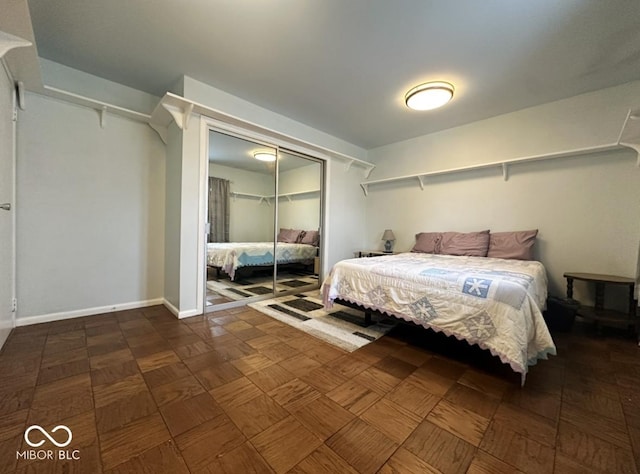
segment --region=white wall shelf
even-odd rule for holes
[[[290,202],[292,202],[292,197],[318,193],[321,191],[318,189],[314,189],[312,190],[307,190],[295,192],[287,193],[283,193],[278,195],[279,198],[285,198]]]
[[[509,167],[518,164],[576,156],[585,155],[616,150],[624,148],[631,148],[638,154],[636,166],[640,167],[640,110],[629,110],[618,138],[616,142],[602,145],[568,150],[552,153],[517,158],[454,168],[399,176],[361,182],[360,185],[365,195],[368,196],[370,186],[385,183],[413,180],[419,185],[422,190],[430,177],[494,168],[502,169],[502,175],[505,182],[509,177]]]
[[[240,197],[259,200],[259,203],[265,202],[270,205],[269,196],[250,193],[239,192],[231,191],[230,194],[234,199],[234,200],[238,197]]]
[[[44,85],[43,91],[46,96],[52,97],[96,110],[101,128],[104,128],[106,124],[106,113],[108,112],[140,122],[149,123],[151,119],[150,115],[139,112],[105,102],[80,95],[50,86]]]
[[[348,171],[354,165],[363,168],[365,180],[376,166],[369,162],[352,157],[341,153],[262,126],[252,123],[171,93],[166,93],[154,110],[149,123],[152,128],[157,131],[166,144],[167,129],[173,120],[180,129],[184,130],[188,128],[191,114],[199,114],[213,119],[238,130],[250,131],[263,136],[269,140],[281,141],[298,146],[308,153],[317,155],[321,157],[334,158],[344,162]]]
[[[275,198],[275,195],[262,195],[250,193],[239,192],[231,191],[230,194],[234,199],[238,197],[243,197],[247,198],[258,199],[260,203],[265,202],[270,205],[272,200]],[[308,190],[282,194],[278,195],[278,198],[285,198],[292,202],[292,197],[297,196],[316,193],[320,193],[318,189],[314,190]]]

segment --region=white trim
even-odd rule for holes
[[[200,315],[204,314],[203,313],[197,309],[192,309],[194,310],[181,311],[178,316],[178,319],[183,319]]]
[[[200,115],[200,131],[199,144],[200,148],[199,167],[198,219],[197,230],[197,255],[196,302],[198,314],[204,314],[205,310],[206,286],[206,241],[207,231],[206,227],[208,207],[207,197],[208,183],[208,162],[209,129],[205,119]],[[188,317],[178,313],[178,318]]]
[[[177,95],[167,92],[151,114],[150,123],[154,129],[168,127],[172,120],[182,129],[184,119],[179,116],[184,116],[188,112],[200,115],[218,123],[215,127],[221,129],[226,129],[232,132],[238,132],[245,135],[249,133],[253,136],[259,136],[266,137],[268,142],[277,144],[286,148],[319,158],[336,158],[349,163],[356,164],[364,168],[365,179],[367,179],[376,165],[331,149],[248,121]],[[177,118],[168,111],[172,109],[180,111]]]
[[[182,319],[190,317],[197,316],[203,314],[203,312],[197,309],[190,310],[184,311],[180,311],[170,302],[166,299],[162,299],[162,304],[175,316],[179,319]]]
[[[156,298],[156,299],[119,304],[62,312],[19,318],[15,321],[17,327],[35,324],[70,319],[81,317],[114,312],[141,308],[163,304],[163,298]]]
[[[18,101],[17,92],[14,86],[12,93],[12,112],[14,119],[12,122],[12,172],[11,180],[12,182],[11,201],[12,205],[11,218],[11,276],[12,320],[12,327],[16,327],[17,323],[16,319],[17,311],[17,218],[16,204],[17,200],[17,124],[18,116],[17,105]]]
[[[162,303],[174,316],[178,317],[179,315],[179,310],[170,302],[165,298],[163,298]]]

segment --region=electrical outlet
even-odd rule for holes
[[[14,312],[14,314],[17,310],[17,299],[15,298],[13,298],[12,303],[12,307],[11,312]]]

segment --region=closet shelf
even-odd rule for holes
[[[139,112],[115,105],[105,102],[80,95],[50,86],[44,85],[42,90],[46,96],[55,98],[96,110],[99,115],[100,126],[104,129],[106,122],[106,113],[108,112],[140,122],[148,123],[152,116]]]
[[[638,155],[636,166],[640,167],[640,110],[629,110],[618,138],[617,142],[596,146],[581,148],[546,154],[530,156],[487,163],[406,175],[366,181],[359,183],[366,197],[369,194],[369,186],[378,184],[410,180],[416,180],[422,191],[429,177],[493,168],[498,168],[502,170],[503,179],[508,181],[510,165],[554,159],[573,156],[586,155],[602,152],[617,150],[624,148],[632,148]]]
[[[264,137],[269,141],[274,141],[277,146],[282,143],[286,146],[294,145],[301,148],[308,153],[324,157],[337,159],[345,163],[347,171],[354,165],[363,168],[365,179],[369,177],[371,171],[375,168],[374,164],[300,139],[259,125],[239,118],[171,93],[166,93],[152,113],[149,125],[156,130],[166,144],[167,138],[167,129],[173,120],[181,130],[186,130],[189,126],[190,119],[192,114],[199,114],[218,121],[231,131],[251,131]]]
[[[269,197],[269,196],[250,193],[247,193],[231,191],[230,194],[233,198],[242,197],[257,199],[262,203],[264,201],[268,203],[266,204],[270,204]]]
[[[299,196],[301,195],[318,193],[321,191],[318,189],[314,189],[312,190],[307,190],[295,192],[287,193],[283,193],[278,195],[279,198],[287,198],[289,202],[292,202],[291,198],[295,196]]]
[[[265,202],[270,205],[271,200],[275,198],[275,195],[262,195],[250,193],[239,192],[231,191],[230,194],[233,197],[245,197],[250,198],[259,199],[260,203]],[[313,190],[308,190],[289,193],[279,194],[278,197],[281,198],[287,198],[291,203],[291,197],[296,196],[308,194],[319,193],[319,189],[315,189]]]

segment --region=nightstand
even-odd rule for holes
[[[386,252],[379,250],[362,250],[354,252],[354,258],[373,257],[381,256],[394,255],[399,253],[401,252]]]
[[[586,273],[580,273],[568,272],[563,275],[567,281],[567,288],[566,292],[567,298],[573,298],[573,286],[574,280],[579,280],[589,282],[595,284],[595,303],[594,307],[581,307],[578,314],[589,320],[593,320],[597,326],[600,323],[625,324],[630,328],[636,329],[636,335],[638,330],[637,309],[637,302],[634,297],[634,291],[635,279],[614,275],[605,275]],[[623,313],[604,308],[605,285],[620,285],[627,288],[628,294],[628,312]]]

